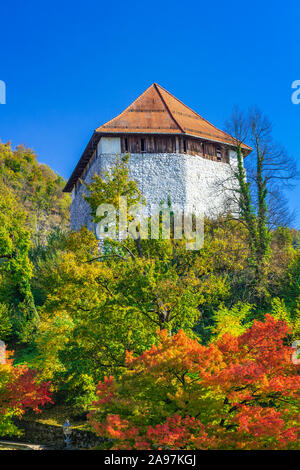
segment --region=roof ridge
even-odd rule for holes
[[[199,114],[191,108],[184,103],[174,95],[160,85],[156,83],[155,84],[156,86],[160,88],[169,95],[181,104],[186,108],[188,109],[198,116],[203,120],[209,123],[210,125],[209,121],[207,121]]]
[[[220,129],[213,124],[198,113],[188,106],[175,96],[167,90],[160,85],[156,83],[153,84],[160,88],[169,95],[181,104],[186,108],[190,110],[191,112],[195,114],[201,119],[214,128],[219,131],[223,134],[233,139],[233,138],[231,135]]]
[[[155,83],[153,84],[159,95],[159,96],[167,110],[170,116],[181,131],[181,132],[185,133],[184,129],[182,127],[179,123],[174,117],[172,113],[169,108],[169,107],[165,101],[159,90],[159,85]]]

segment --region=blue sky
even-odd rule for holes
[[[40,161],[46,163],[66,178],[70,175],[94,129],[120,112],[153,82],[157,82],[217,126],[222,127],[236,104],[245,109],[256,104],[267,114],[274,126],[274,136],[300,164],[300,106],[291,103],[291,85],[294,80],[300,80],[299,49],[300,5],[298,1],[191,1],[181,1],[123,2],[79,1],[53,0],[47,3],[35,0],[16,0],[0,4],[0,80],[5,80],[7,87],[7,105],[0,105],[0,139],[5,142],[11,140],[13,144],[23,143],[35,150]],[[288,195],[291,207],[297,210],[300,192],[299,183]],[[300,212],[294,227],[300,228]]]

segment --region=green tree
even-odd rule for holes
[[[0,301],[10,309],[12,315],[11,320],[14,325],[14,333],[26,341],[32,332],[36,318],[36,311],[31,290],[30,281],[32,274],[32,265],[29,258],[29,251],[31,244],[31,233],[27,226],[27,216],[11,189],[0,183],[0,192],[2,196],[0,200],[0,271],[1,278],[0,293]]]
[[[236,144],[238,165],[233,169],[234,177],[238,182],[237,195],[238,193],[239,210],[238,219],[247,226],[250,252],[249,267],[254,270],[253,285],[256,292],[256,302],[262,304],[269,300],[268,283],[268,272],[271,254],[271,238],[270,227],[286,223],[277,216],[284,213],[277,204],[281,199],[279,185],[293,180],[297,174],[295,163],[279,145],[275,143],[272,137],[272,128],[265,116],[258,109],[252,109],[246,117],[239,110],[235,110],[228,124],[228,129],[234,138]],[[242,143],[249,142],[253,149],[252,153],[247,157],[248,167],[246,175],[242,150]],[[276,199],[277,205],[273,204]]]
[[[0,340],[5,341],[3,340],[7,340],[10,336],[12,331],[12,324],[7,305],[3,304],[0,303]]]
[[[39,163],[34,152],[30,149],[20,146],[13,150],[10,143],[0,144],[0,181],[13,192],[18,201],[20,206],[25,210],[28,216],[26,224],[32,229],[31,237],[35,246],[45,244],[47,236],[52,230],[58,227],[64,229],[68,227],[69,219],[70,195],[62,192],[65,183],[63,178],[53,172],[47,165]]]

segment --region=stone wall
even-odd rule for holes
[[[13,440],[18,440],[21,442],[42,445],[55,449],[64,449],[66,446],[63,433],[61,426],[55,426],[24,419],[16,422],[17,427],[23,431],[23,435],[17,438],[13,436]],[[73,429],[72,432],[70,442],[70,448],[79,449],[88,449],[98,445],[105,440],[98,437],[94,432],[77,429]],[[12,440],[11,436],[8,440]]]
[[[236,152],[230,152],[230,164],[208,160],[200,156],[174,153],[175,154],[131,154],[129,162],[130,177],[136,180],[149,208],[153,204],[158,204],[163,201],[167,202],[170,197],[173,205],[177,205],[183,209],[188,206],[193,212],[211,217],[215,217],[224,211],[230,196],[230,188],[226,191],[220,188],[220,182],[232,178],[232,167],[236,162]],[[96,230],[92,222],[88,205],[83,199],[81,195],[87,191],[83,183],[75,191],[71,207],[71,230],[79,230],[82,225],[86,225],[90,231]],[[99,154],[94,160],[84,178],[84,183],[90,183],[94,174],[98,174],[109,169],[115,160],[115,154]]]

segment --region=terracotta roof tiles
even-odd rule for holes
[[[233,140],[231,136],[217,128],[187,106],[159,85],[154,83],[127,108],[119,115],[103,125],[97,128],[95,132],[106,133],[126,133],[187,134],[202,138],[233,145]]]

